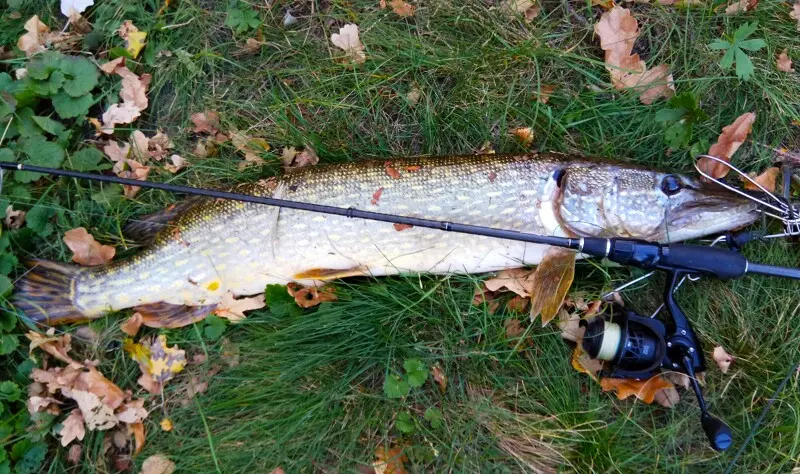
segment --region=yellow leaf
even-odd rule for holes
[[[172,430],[173,428],[173,422],[168,418],[164,418],[160,423],[161,429],[168,432]]]
[[[130,53],[133,58],[137,57],[145,45],[144,41],[148,33],[139,31],[137,27],[129,20],[125,20],[118,30],[119,36],[125,40],[125,48]]]
[[[551,248],[546,253],[542,261],[537,267],[531,282],[531,321],[541,313],[543,326],[550,322],[557,314],[562,305],[567,293],[573,282],[575,269],[575,252],[570,250],[555,248]]]
[[[153,380],[162,384],[171,379],[185,367],[186,362],[185,351],[178,348],[178,346],[168,347],[166,337],[160,334],[150,347],[150,374]]]
[[[600,384],[603,391],[615,391],[618,399],[622,400],[631,396],[633,396],[650,405],[656,399],[656,395],[663,390],[674,388],[673,384],[666,379],[660,374],[659,374],[647,380],[623,379],[605,377],[601,379]]]

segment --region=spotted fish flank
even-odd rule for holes
[[[14,303],[34,320],[49,324],[102,316],[105,312],[134,307],[146,308],[148,324],[171,327],[200,318],[220,302],[224,294],[250,295],[262,292],[266,284],[295,281],[305,283],[357,275],[378,276],[407,272],[434,273],[481,273],[541,262],[548,246],[413,227],[399,230],[391,224],[232,201],[203,198],[189,206],[177,206],[183,213],[169,221],[155,216],[141,229],[160,229],[150,245],[134,257],[99,267],[83,268],[52,262],[34,262],[31,270],[17,285]],[[553,154],[455,156],[355,162],[299,169],[286,175],[236,188],[238,192],[341,207],[374,210],[377,205],[382,213],[419,217],[549,235],[625,236],[664,241],[693,238],[746,225],[757,217],[752,203],[735,195],[708,188],[695,179],[640,167]]]

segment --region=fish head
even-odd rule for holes
[[[560,185],[559,213],[562,225],[573,233],[584,236],[637,238],[663,242],[680,241],[732,230],[751,224],[760,216],[755,202],[715,184],[706,183],[689,176],[641,168],[627,168],[616,165],[567,169]]]

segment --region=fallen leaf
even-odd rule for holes
[[[613,9],[603,14],[599,22],[595,25],[594,30],[601,42],[601,47],[605,52],[605,63],[619,66],[623,60],[631,56],[635,41],[639,34],[638,23],[629,10],[621,7],[614,7]]]
[[[135,445],[133,453],[134,455],[138,455],[144,447],[145,441],[145,428],[143,422],[139,422],[128,426],[130,431],[133,433],[134,437]]]
[[[146,180],[150,172],[150,168],[132,160],[128,160],[127,162],[131,169],[118,173],[118,176],[129,179],[140,180]],[[131,199],[137,194],[140,189],[140,186],[123,185],[123,194],[126,198]]]
[[[723,374],[727,374],[730,366],[735,359],[730,355],[720,346],[715,346],[712,356],[713,359],[720,369]]]
[[[52,405],[56,405],[61,403],[60,401],[52,397],[44,397],[33,395],[35,396],[30,396],[26,402],[26,406],[30,414],[33,414],[45,410]]]
[[[521,14],[523,15],[526,23],[530,23],[540,14],[541,8],[536,0],[504,0],[504,5],[505,9],[515,16]]]
[[[142,324],[142,317],[141,313],[137,312],[125,321],[125,322],[120,325],[120,329],[126,334],[130,336],[134,336],[139,330]]]
[[[269,151],[270,146],[264,138],[248,136],[233,129],[229,134],[233,144],[237,151],[241,152],[244,156],[246,165],[253,164],[260,164],[264,162],[260,155]]]
[[[172,431],[173,427],[173,423],[170,418],[165,418],[161,420],[160,425],[161,429],[164,431],[168,432]]]
[[[658,392],[674,387],[672,383],[659,374],[647,380],[623,379],[607,377],[603,377],[600,381],[600,385],[603,391],[615,391],[618,399],[621,400],[634,396],[639,399],[648,404],[652,404]]]
[[[139,474],[171,474],[175,472],[175,464],[162,454],[156,454],[149,457],[143,462],[141,470]]]
[[[496,151],[493,147],[491,141],[487,140],[481,146],[476,152],[476,155],[493,154],[497,153],[496,152]]]
[[[431,373],[433,377],[434,381],[439,387],[441,393],[445,393],[447,385],[448,379],[442,368],[438,365],[431,366]]]
[[[59,336],[51,335],[46,335],[33,331],[26,332],[26,337],[31,341],[29,347],[29,353],[32,353],[34,349],[38,348],[58,359],[69,364],[76,362],[67,354],[71,349],[71,336],[68,332]]]
[[[402,224],[397,223],[393,224],[393,227],[396,231],[401,232],[405,230],[413,228],[413,226],[408,224]]]
[[[141,109],[132,104],[128,103],[129,104],[112,104],[107,111],[103,113],[101,118],[103,123],[103,133],[108,134],[113,134],[115,125],[129,124],[136,120],[141,114]]]
[[[49,27],[42,22],[37,15],[33,15],[24,25],[25,34],[20,37],[17,43],[17,47],[27,55],[25,56],[31,56],[46,49],[44,45],[46,40],[45,34],[50,31]]]
[[[511,130],[511,134],[514,135],[521,145],[526,148],[530,146],[534,139],[535,135],[531,127],[525,127],[523,128],[516,128]]]
[[[264,294],[257,295],[252,297],[242,298],[236,299],[234,294],[229,291],[224,294],[218,307],[214,310],[214,314],[220,317],[225,318],[234,323],[239,322],[245,318],[244,312],[259,309],[266,306]]]
[[[185,351],[178,348],[178,346],[168,347],[165,335],[159,335],[156,339],[150,346],[150,360],[149,371],[154,381],[163,384],[170,380],[178,373],[184,369],[186,362]]]
[[[124,404],[116,415],[118,420],[124,423],[133,424],[141,422],[148,417],[148,411],[144,407],[144,399],[135,399]]]
[[[673,96],[675,92],[674,80],[672,75],[669,70],[669,65],[663,64],[651,69],[645,71],[634,85],[629,87],[640,92],[640,101],[644,104],[649,105],[659,98],[668,98]]]
[[[290,295],[293,296],[298,306],[305,308],[316,306],[324,302],[332,302],[338,299],[335,293],[335,288],[330,286],[315,287],[317,286],[303,287],[294,283],[288,283],[287,288]]]
[[[115,247],[107,245],[102,245],[95,241],[94,237],[83,227],[66,231],[62,240],[73,253],[72,260],[80,265],[93,266],[106,264],[112,260],[115,254]]]
[[[593,359],[583,350],[581,342],[582,334],[580,339],[579,337],[571,358],[571,366],[577,371],[589,375],[593,380],[598,381],[598,374],[603,370],[604,364],[603,360]]]
[[[87,325],[85,325],[78,328],[75,332],[75,337],[83,342],[95,345],[98,344],[100,337],[94,329]]]
[[[476,306],[481,306],[485,304],[488,314],[493,315],[499,307],[500,301],[496,299],[496,295],[495,292],[489,290],[484,287],[476,288],[473,298],[472,304]]]
[[[121,146],[117,141],[111,141],[102,147],[104,152],[114,163],[112,170],[116,175],[123,171],[130,155],[131,147],[129,144],[125,143]]]
[[[415,86],[413,86],[410,91],[406,94],[406,98],[411,106],[417,105],[422,95],[421,90]]]
[[[102,116],[103,127],[101,131],[105,134],[113,134],[115,125],[131,123],[138,118],[143,110],[147,108],[148,102],[146,95],[147,88],[153,77],[149,74],[145,74],[138,76],[132,72],[125,66],[118,66],[114,69],[114,73],[122,77],[122,88],[119,95],[123,102],[119,104],[113,104],[109,108]]]
[[[511,291],[522,297],[526,298],[530,296],[532,276],[536,269],[515,268],[499,271],[498,275],[483,282],[487,290],[494,292],[504,290]]]
[[[86,9],[94,4],[94,0],[61,0],[60,4],[60,8],[63,15],[68,18],[78,14],[83,13]]]
[[[186,165],[186,160],[177,154],[173,154],[170,158],[171,164],[165,164],[165,168],[173,174],[184,168]]]
[[[563,339],[575,342],[582,338],[583,330],[579,325],[581,318],[579,314],[572,314],[562,308],[558,313],[559,319],[558,324],[561,331],[561,335]]]
[[[373,462],[372,466],[376,474],[407,474],[404,464],[404,462],[408,461],[408,457],[403,453],[403,449],[397,446],[390,448],[382,446],[376,449],[375,454],[376,460]]]
[[[220,130],[220,118],[218,113],[214,111],[206,111],[192,114],[190,119],[194,125],[194,133],[203,133],[211,135],[216,135]]]
[[[376,206],[378,205],[384,189],[385,188],[381,187],[374,192],[370,202],[371,202],[371,204]]]
[[[277,467],[270,472],[270,474],[285,474],[285,472],[281,466]]]
[[[675,387],[669,387],[659,391],[655,393],[654,401],[660,405],[666,408],[673,408],[680,400],[680,395]]]
[[[384,164],[384,168],[387,175],[393,179],[400,179],[401,175],[399,171],[394,167],[392,162],[387,160]]]
[[[724,161],[729,163],[732,156],[744,142],[751,131],[756,116],[753,112],[748,112],[738,117],[731,125],[724,127],[717,141],[709,150],[708,155],[716,157]],[[701,157],[697,163],[700,170],[701,170],[713,178],[719,179],[725,177],[731,169],[729,167],[712,159]]]
[[[525,330],[522,326],[520,320],[513,318],[509,318],[504,321],[504,325],[507,339],[515,339],[524,334]]]
[[[80,409],[77,408],[72,410],[66,419],[62,423],[62,430],[58,433],[61,438],[61,445],[65,447],[74,440],[77,439],[80,441],[84,440],[85,432],[84,419]]]
[[[81,390],[70,390],[69,396],[77,402],[86,425],[90,431],[99,430],[107,430],[114,427],[118,424],[118,420],[114,413],[113,409],[101,401],[99,397],[94,393]]]
[[[776,188],[777,178],[781,171],[779,167],[771,167],[757,176],[755,173],[749,173],[748,176],[765,189],[770,192],[774,192]],[[744,189],[753,190],[759,191],[761,189],[747,180],[744,180]]]
[[[604,9],[607,10],[611,10],[615,5],[613,0],[591,0],[591,4],[595,6],[599,6]],[[647,1],[649,0],[645,0],[645,4]]]
[[[530,299],[517,295],[516,295],[506,303],[506,309],[512,312],[519,313],[523,313],[527,308],[530,303]]]
[[[792,11],[790,12],[790,16],[791,18],[796,20],[797,24],[796,27],[797,31],[800,31],[800,0],[797,0],[793,6],[792,7]]]
[[[319,162],[319,158],[313,148],[307,145],[299,153],[294,147],[284,148],[281,159],[284,167],[284,169],[295,169],[314,165]]]
[[[753,10],[758,4],[759,0],[737,0],[731,4],[726,7],[725,11],[726,15],[732,15],[747,12]]]
[[[557,87],[558,86],[546,84],[541,84],[538,91],[536,93],[536,100],[543,104],[547,104],[550,98]]]
[[[414,16],[415,11],[416,7],[403,0],[391,0],[388,5],[392,7],[395,14],[401,17],[409,17]]]
[[[7,228],[12,229],[18,229],[22,227],[25,222],[26,212],[19,210],[14,210],[12,204],[9,204],[5,211],[5,217],[4,222]]]
[[[542,326],[547,325],[552,319],[556,317],[573,282],[575,270],[575,252],[571,250],[551,247],[546,252],[541,262],[536,268],[535,272],[531,275],[529,288],[531,303],[530,317],[532,321],[541,314]]]
[[[125,66],[125,58],[126,57],[122,56],[107,62],[101,65],[100,68],[104,73],[109,75],[114,74],[117,68]]]
[[[144,42],[147,36],[147,32],[141,32],[130,20],[126,20],[121,25],[118,31],[119,36],[125,41],[125,47],[129,54],[130,53],[133,58],[137,58],[141,51],[145,46]]]
[[[131,150],[135,158],[141,162],[144,162],[150,159],[160,161],[167,156],[169,150],[173,148],[174,144],[170,138],[160,130],[152,137],[147,137],[143,132],[136,130],[131,134],[130,141],[132,146]]]
[[[79,444],[73,444],[70,448],[68,452],[67,459],[70,464],[76,465],[80,462],[82,453],[82,446]]]
[[[777,69],[780,71],[790,73],[795,71],[792,67],[792,62],[787,53],[788,49],[784,49],[779,55],[777,61]]]
[[[331,35],[331,43],[335,46],[343,50],[350,59],[356,63],[362,63],[366,61],[366,55],[364,46],[361,42],[359,36],[359,27],[354,24],[347,24],[340,28],[339,33],[335,33]]]

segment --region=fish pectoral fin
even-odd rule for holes
[[[160,211],[147,215],[141,217],[136,220],[132,221],[124,227],[123,234],[128,238],[142,245],[148,245],[152,243],[158,233],[168,225],[169,221],[181,215],[190,208],[201,202],[204,198],[197,196],[193,196],[171,205]]]
[[[574,279],[576,251],[553,247],[548,250],[532,276],[529,286],[532,306],[530,316],[532,321],[537,315],[541,314],[543,326],[550,322],[557,314]]]
[[[161,302],[137,306],[133,308],[134,311],[140,313],[142,317],[142,321],[145,326],[156,328],[176,328],[188,325],[203,319],[216,309],[217,305],[189,306],[171,304]]]
[[[325,281],[356,276],[369,276],[368,269],[366,266],[358,266],[353,268],[343,269],[339,269],[317,268],[311,269],[298,273],[292,277],[296,280],[309,279]]]

